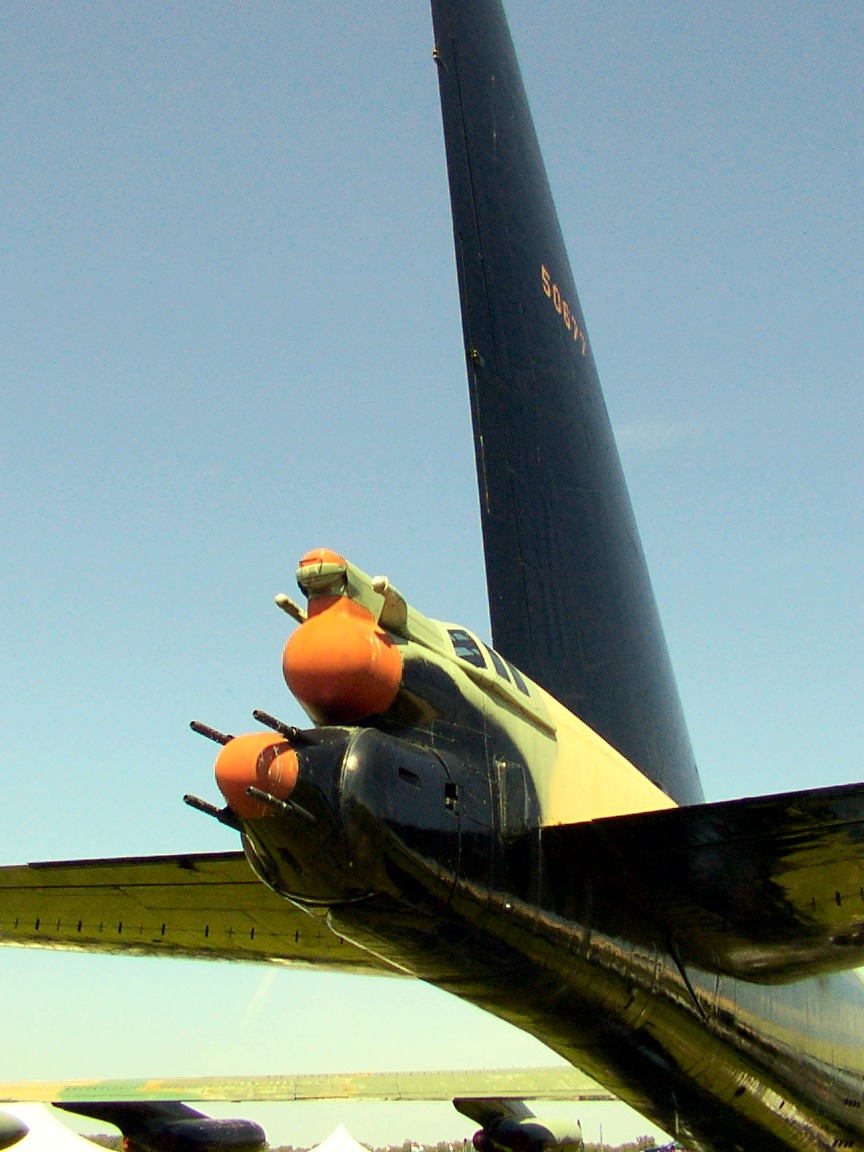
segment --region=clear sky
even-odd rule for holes
[[[2,861],[234,848],[234,835],[180,804],[186,790],[213,798],[212,747],[186,729],[190,717],[242,732],[255,706],[301,722],[279,674],[287,619],[271,605],[306,548],[323,544],[390,578],[422,612],[489,629],[430,17],[424,0],[159,3],[6,1],[0,12],[2,278],[0,282],[0,767],[3,797]],[[706,791],[711,799],[852,781],[862,777],[862,222],[861,4],[738,2],[711,5],[509,0],[507,8],[633,498]],[[515,1065],[551,1057],[532,1042],[431,990],[408,984],[178,962],[115,960],[0,950],[0,1078]],[[372,1140],[471,1132],[449,1109],[411,1114],[395,1107],[346,1114],[355,1135]],[[302,1106],[266,1120],[275,1139],[320,1140],[339,1117]],[[597,1110],[582,1108],[587,1136],[596,1136]]]

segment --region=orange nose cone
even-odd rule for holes
[[[284,740],[272,733],[254,733],[236,737],[223,747],[216,760],[215,771],[217,784],[229,807],[238,815],[245,818],[257,818],[273,813],[271,809],[250,798],[245,791],[251,785],[286,801],[291,794],[297,781],[298,767],[296,754]]]
[[[309,551],[302,557],[299,563],[299,567],[302,568],[324,564],[335,564],[343,566],[347,565],[347,561],[340,555],[332,550],[324,548],[317,548]]]
[[[339,596],[310,601],[310,616],[289,638],[283,654],[283,674],[290,690],[319,723],[347,723],[387,711],[396,696],[402,679],[402,660],[397,646],[376,624],[370,612],[350,598]]]

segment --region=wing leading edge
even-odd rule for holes
[[[266,887],[252,871],[243,853],[235,852],[31,864],[0,868],[0,944],[121,954],[190,956],[201,959],[275,961],[340,970],[396,974],[399,969],[369,955],[332,932],[323,920],[308,915]]]
[[[275,1076],[160,1078],[114,1080],[22,1082],[0,1083],[0,1102],[26,1101],[66,1103],[170,1101],[219,1102],[286,1102],[343,1099],[385,1101],[444,1101],[467,1095],[476,1099],[608,1101],[616,1099],[580,1071],[570,1067],[548,1067],[451,1071],[324,1073]]]

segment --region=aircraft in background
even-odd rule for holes
[[[424,617],[383,577],[370,578],[337,552],[318,548],[303,556],[296,575],[307,606],[282,596],[280,604],[298,623],[282,657],[286,681],[314,724],[301,730],[258,712],[266,731],[235,736],[196,726],[222,746],[215,769],[226,807],[189,800],[242,835],[243,852],[32,865],[0,871],[0,935],[6,943],[124,952],[285,961],[419,977],[526,1029],[686,1145],[718,1151],[863,1148],[864,990],[851,968],[864,961],[864,893],[860,847],[864,794],[860,785],[705,804],[592,352],[500,0],[432,0],[494,646],[485,645],[469,628]],[[485,1140],[510,1152],[565,1144],[484,1122]]]
[[[503,1141],[518,1147],[553,1148],[561,1152],[582,1152],[583,1142],[580,1121],[566,1118],[538,1119],[525,1100],[608,1101],[613,1098],[573,1068],[564,1067],[487,1071],[312,1074],[247,1078],[218,1077],[53,1083],[26,1082],[0,1085],[0,1101],[18,1109],[34,1110],[29,1101],[41,1101],[49,1094],[58,1108],[116,1126],[122,1131],[128,1152],[263,1152],[267,1141],[261,1126],[245,1119],[212,1119],[182,1101],[236,1102],[240,1097],[249,1102],[348,1100],[418,1102],[451,1100],[459,1112],[482,1125],[474,1141],[481,1152],[491,1138],[493,1146]],[[11,1146],[27,1134],[27,1126],[10,1116],[6,1131],[0,1112],[0,1148]],[[57,1128],[56,1121],[40,1110],[31,1114]]]
[[[67,1111],[105,1121],[124,1133],[124,1152],[265,1152],[267,1145],[264,1130],[252,1121],[213,1119],[181,1103],[171,1102],[140,1102],[133,1104],[116,1103],[59,1105]],[[41,1104],[9,1102],[12,1112],[0,1112],[0,1149],[14,1147],[22,1152],[83,1152],[98,1146],[67,1128]]]
[[[104,1102],[68,1104],[59,1103],[58,1107],[75,1114],[106,1122],[122,1131],[124,1152],[266,1152],[267,1142],[264,1130],[256,1122],[240,1119],[214,1119],[181,1102],[169,1101],[129,1102]]]
[[[20,1118],[7,1112],[0,1112],[0,1149],[6,1149],[20,1143],[29,1132],[29,1126]]]

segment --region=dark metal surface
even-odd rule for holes
[[[249,822],[247,831],[275,871],[273,886],[302,902],[307,890],[315,903],[329,898],[328,925],[347,940],[527,1030],[682,1141],[707,1150],[863,1148],[864,988],[855,974],[805,977],[807,950],[812,973],[837,966],[823,905],[840,910],[863,861],[858,839],[864,791],[850,788],[633,815],[573,825],[538,827],[535,801],[520,782],[495,774],[495,751],[507,737],[487,715],[484,740],[474,740],[467,710],[460,726],[380,730],[365,727],[324,742],[328,755],[300,756],[297,792],[320,816],[325,838],[290,814]],[[778,987],[733,978],[729,960],[742,967],[755,957],[751,975],[773,979],[790,958],[796,980]],[[740,860],[746,874],[748,901],[736,900],[734,864]],[[510,815],[520,805],[525,827],[513,835]],[[725,876],[730,880],[728,897],[718,906]],[[704,869],[714,878],[710,885],[699,883]]]
[[[717,1150],[862,1147],[864,996],[856,975],[815,975],[860,961],[864,885],[860,876],[859,790],[840,795],[753,801],[525,831],[521,867],[500,868],[521,842],[506,841],[490,821],[489,884],[464,856],[445,913],[415,953],[411,941],[423,936],[424,920],[374,901],[334,913],[334,921],[358,943],[388,940],[404,966],[530,1031],[685,1142]],[[671,667],[575,287],[500,0],[432,0],[494,643],[681,805],[699,804],[701,791]],[[733,977],[794,982],[772,988]]]
[[[319,729],[319,743],[299,749],[296,794],[318,819],[314,826],[293,811],[245,822],[245,843],[256,872],[278,892],[315,906],[326,919],[310,918],[254,881],[242,859],[233,854],[40,866],[0,871],[0,927],[9,941],[240,958],[290,957],[343,966],[370,964],[421,977],[525,1029],[685,1143],[709,1151],[864,1148],[864,993],[855,973],[803,978],[778,988],[728,976],[716,941],[731,940],[736,958],[774,954],[776,964],[828,940],[829,959],[838,935],[859,923],[853,887],[861,867],[862,789],[848,788],[639,814],[574,825],[540,827],[531,781],[496,770],[508,733],[465,705],[457,725],[438,718],[424,728]],[[308,926],[323,938],[303,939]],[[709,943],[700,962],[702,933]]]
[[[549,883],[572,899],[590,877],[599,918],[614,901],[610,889],[622,890],[666,930],[681,959],[711,970],[762,984],[787,983],[864,964],[864,785],[852,785],[738,800],[544,829],[543,837]]]
[[[649,577],[536,136],[500,0],[432,1],[477,465],[492,628],[496,648],[588,724],[680,804],[700,801],[701,789]]]
[[[119,1128],[125,1137],[124,1146],[135,1152],[265,1152],[267,1145],[265,1131],[257,1123],[243,1119],[213,1119],[178,1101],[150,1102],[57,1103],[57,1107],[69,1112],[104,1121]]]
[[[371,896],[332,908],[329,922],[341,935],[532,1033],[686,1144],[726,1152],[751,1148],[822,1149],[864,1146],[864,1119],[861,1112],[864,1057],[859,1041],[864,1025],[864,989],[855,974],[802,979],[778,988],[728,978],[682,959],[668,926],[630,881],[626,844],[638,845],[638,816],[599,822],[620,827],[621,869],[603,876],[612,863],[608,854],[592,864],[586,856],[560,850],[576,827],[529,830],[512,842],[502,835],[501,805],[473,806],[471,824],[460,822],[456,849],[443,798],[432,779],[426,792],[408,786],[395,804],[392,766],[400,764],[400,743],[378,734],[374,748],[360,740],[352,746],[347,774],[364,777],[364,789],[348,784],[338,821],[348,842],[363,846],[355,859],[354,884],[368,878]],[[680,922],[680,934],[698,932],[699,924]],[[663,816],[688,819],[690,810],[677,810]],[[520,868],[501,866],[519,857]]]

